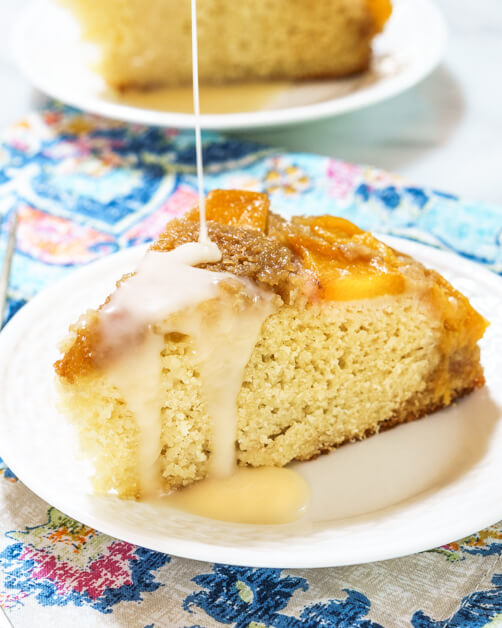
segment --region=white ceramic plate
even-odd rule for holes
[[[472,302],[492,323],[482,343],[482,358],[488,385],[449,409],[341,449],[314,461],[294,465],[312,487],[312,505],[305,519],[289,525],[263,526],[223,523],[164,508],[89,494],[89,465],[77,457],[74,434],[56,408],[52,364],[58,355],[57,345],[69,325],[85,309],[99,304],[121,275],[134,267],[145,248],[129,249],[73,273],[29,302],[0,333],[0,456],[32,491],[70,516],[115,537],[156,550],[195,559],[236,564],[269,567],[314,567],[344,565],[390,558],[431,548],[474,532],[502,518],[502,388],[499,381],[502,370],[502,279],[474,264],[452,255],[404,240],[387,238],[388,242],[440,271],[471,298]]]
[[[326,117],[361,108],[388,98],[408,88],[426,76],[439,63],[444,50],[446,35],[444,20],[432,0],[394,0],[394,12],[383,34],[376,39],[374,60],[370,70],[354,78],[308,82],[299,84],[274,83],[263,86],[201,88],[202,127],[208,129],[230,129],[275,126]],[[85,110],[119,120],[181,128],[193,128],[194,122],[191,105],[191,90],[167,90],[141,95],[120,96],[109,91],[100,77],[90,69],[97,56],[96,48],[80,41],[78,26],[70,14],[53,0],[40,0],[27,8],[14,33],[14,51],[20,67],[38,88],[56,98]]]

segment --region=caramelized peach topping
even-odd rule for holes
[[[215,221],[225,225],[243,227],[260,231],[265,234],[270,203],[267,194],[240,190],[218,190],[211,191],[207,196],[205,203],[206,219]],[[184,215],[190,220],[199,221],[199,211],[197,207]]]
[[[395,252],[384,244],[346,219],[328,215],[312,217],[294,217],[290,223],[278,218],[273,221],[273,230],[269,224],[269,200],[266,194],[240,190],[214,190],[206,197],[206,218],[230,226],[246,227],[274,237],[291,250],[299,257],[303,265],[314,277],[319,297],[328,300],[347,300],[369,298],[387,294],[398,294],[405,290],[405,279],[400,271]],[[191,221],[198,221],[200,212],[196,208],[185,215]]]
[[[371,12],[374,20],[376,32],[380,32],[382,31],[392,12],[392,5],[391,0],[366,0],[369,11]]]
[[[386,294],[398,294],[405,290],[405,279],[399,269],[395,252],[389,247],[374,238],[370,233],[363,231],[347,220],[332,216],[320,216],[318,217],[299,217],[293,218],[287,237],[288,244],[296,254],[300,256],[305,267],[317,277],[321,297],[327,300],[347,300],[376,297]]]

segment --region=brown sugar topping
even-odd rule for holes
[[[218,263],[203,264],[199,267],[218,272],[226,272],[242,278],[249,279],[279,295],[285,303],[291,303],[301,291],[306,281],[301,264],[292,251],[276,239],[265,234],[258,227],[266,227],[263,219],[264,209],[268,221],[268,198],[266,206],[259,198],[265,196],[256,194],[253,211],[247,213],[243,220],[237,220],[235,211],[229,214],[233,225],[221,224],[212,220],[208,221],[208,235],[221,251],[223,257]],[[72,333],[72,341],[66,349],[64,356],[55,363],[55,370],[60,377],[72,382],[76,376],[82,376],[91,372],[107,359],[103,355],[98,323],[99,313],[89,313],[70,329]],[[151,248],[157,251],[169,251],[185,243],[197,241],[199,236],[198,213],[192,212],[189,218],[175,219],[170,222]],[[222,200],[222,196],[217,196],[218,203]],[[250,220],[254,226],[246,226]]]
[[[280,295],[285,302],[290,303],[298,291],[301,281],[298,275],[302,268],[290,249],[274,238],[265,235],[259,231],[249,228],[225,225],[208,220],[208,237],[218,246],[223,256],[219,262],[199,265],[200,267],[219,272],[227,272],[256,282]],[[151,248],[158,251],[169,251],[185,243],[197,241],[199,234],[199,224],[186,219],[175,219],[168,223],[166,230],[160,235]]]
[[[62,358],[56,361],[54,365],[56,374],[70,382],[74,381],[75,376],[88,374],[95,368],[97,361],[97,353],[101,344],[98,322],[98,313],[91,311],[83,316],[76,324],[71,326],[70,330],[72,342],[63,348],[65,352]]]

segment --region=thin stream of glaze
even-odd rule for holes
[[[192,67],[193,89],[193,102],[195,122],[196,158],[198,188],[200,224],[199,242],[205,243],[209,240],[207,230],[203,181],[202,143],[201,138],[200,111],[199,85],[198,72],[198,51],[197,28],[197,21],[196,0],[191,0],[191,17],[192,39]]]
[[[237,397],[242,385],[244,370],[259,336],[263,322],[275,310],[276,302],[273,295],[244,280],[238,280],[243,286],[250,301],[240,312],[233,311],[231,302],[221,298],[217,317],[208,326],[202,309],[198,307],[202,302],[221,297],[219,283],[232,276],[195,267],[200,264],[219,261],[222,253],[208,237],[205,211],[198,74],[196,0],[191,0],[193,91],[200,224],[199,241],[182,245],[169,252],[148,251],[135,274],[120,284],[101,311],[100,324],[103,337],[112,350],[128,343],[132,347],[108,369],[107,378],[116,387],[135,418],[138,429],[138,462],[141,497],[156,500],[162,493],[162,480],[160,464],[162,418],[161,358],[164,336],[155,330],[155,324],[180,311],[184,311],[183,323],[175,323],[172,330],[191,337],[197,355],[201,374],[203,399],[212,423],[212,450],[209,461],[209,479],[199,483],[193,488],[168,497],[172,504],[194,513],[225,520],[254,523],[282,523],[296,519],[303,514],[309,495],[308,487],[299,474],[283,469],[236,469],[235,442],[237,427]]]

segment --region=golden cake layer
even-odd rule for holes
[[[268,198],[263,194],[234,191],[215,191],[208,196],[206,207],[210,237],[222,251],[222,260],[204,267],[216,271],[226,271],[277,295],[279,307],[266,319],[246,367],[237,401],[236,459],[240,465],[283,466],[293,460],[306,460],[346,443],[417,418],[445,406],[484,383],[478,344],[487,324],[463,296],[435,272],[385,245],[347,220],[330,216],[297,217],[288,222],[270,212]],[[64,356],[55,365],[65,410],[79,430],[82,447],[96,465],[95,488],[101,492],[114,490],[126,498],[140,495],[138,464],[138,431],[135,418],[118,391],[106,378],[107,367],[121,356],[105,352],[99,332],[100,310],[88,312],[72,329],[63,346]],[[189,336],[172,332],[172,322],[157,320],[152,331],[163,338],[160,392],[162,398],[160,467],[165,490],[183,486],[206,476],[212,449],[212,420],[206,409],[198,356]],[[195,209],[182,219],[172,220],[152,248],[164,252],[199,237],[198,213]],[[230,290],[228,299],[237,303],[242,296]]]
[[[391,11],[390,0],[259,0],[236,2],[229,0],[199,0],[197,4],[198,17],[199,73],[200,83],[219,83],[273,78],[286,79],[322,78],[344,76],[366,69],[370,61],[372,39],[383,27]],[[99,46],[101,57],[99,70],[109,85],[121,89],[190,84],[192,79],[191,54],[191,21],[189,0],[102,0],[60,0],[64,5],[70,8],[81,24],[83,37]]]

